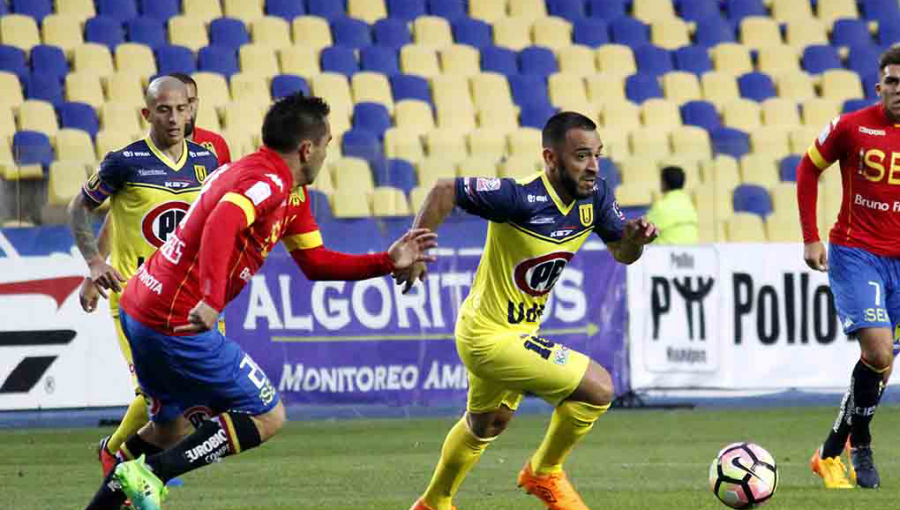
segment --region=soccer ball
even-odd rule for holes
[[[728,507],[738,509],[748,509],[757,507],[769,500],[776,491],[778,478],[775,460],[764,448],[752,443],[743,442],[730,444],[721,450],[711,464],[709,472],[709,480],[710,488],[717,498]]]

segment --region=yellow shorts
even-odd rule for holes
[[[460,321],[456,329],[456,344],[458,352],[468,371],[469,388],[467,410],[472,413],[493,412],[503,405],[516,410],[525,392],[537,395],[555,407],[575,391],[580,383],[590,363],[590,358],[584,354],[536,335],[496,328],[492,333],[480,327],[476,333]]]

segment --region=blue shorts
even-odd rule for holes
[[[837,312],[845,334],[849,335],[860,329],[873,327],[894,328],[895,345],[897,338],[897,328],[893,327],[900,324],[900,259],[875,255],[863,249],[831,244],[829,250],[829,278]]]
[[[149,328],[120,310],[120,322],[131,347],[139,385],[148,400],[150,419],[160,423],[169,422],[193,409],[202,408],[211,410],[211,415],[233,410],[255,416],[266,413],[275,407],[279,401],[278,393],[262,370],[238,344],[224,336],[216,329],[191,336],[168,336]]]

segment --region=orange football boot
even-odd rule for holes
[[[518,475],[517,484],[527,492],[541,499],[550,510],[589,510],[567,478],[564,472],[541,476],[533,473],[529,459]]]

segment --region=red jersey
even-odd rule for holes
[[[213,152],[217,158],[220,165],[231,163],[231,156],[229,148],[223,137],[214,132],[200,128],[195,125],[193,135],[193,142],[200,145]]]
[[[843,197],[837,221],[830,233],[830,242],[840,245],[861,248],[881,256],[900,257],[900,238],[896,234],[900,229],[900,125],[891,122],[880,103],[858,111],[839,116],[826,126],[808,151],[807,156],[820,172],[839,160],[842,177]],[[810,231],[815,225],[814,215],[810,226],[808,206],[801,201],[801,215],[804,219],[804,236],[807,243],[816,240]]]

